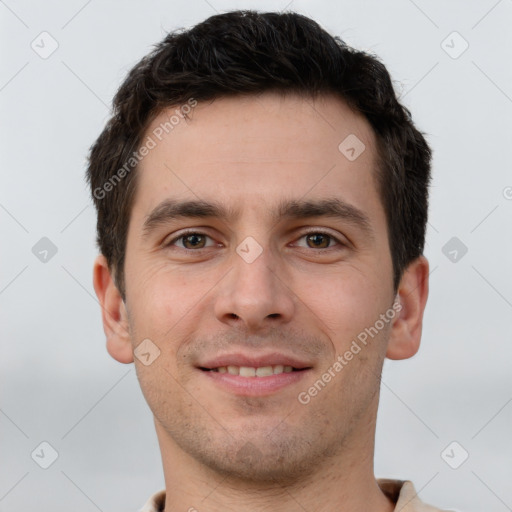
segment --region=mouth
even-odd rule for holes
[[[256,357],[240,354],[232,354],[218,357],[212,360],[204,362],[197,367],[201,374],[208,378],[208,382],[232,394],[243,396],[261,396],[270,395],[286,387],[297,383],[313,370],[313,366],[305,362],[283,354],[272,354],[265,356]]]
[[[218,373],[238,376],[246,378],[258,377],[258,378],[287,373],[304,371],[310,369],[310,367],[296,368],[290,365],[276,364],[278,365],[271,365],[255,367],[247,366],[239,366],[233,365],[221,366],[213,368],[199,367],[202,371],[216,372]]]

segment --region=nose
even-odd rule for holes
[[[215,305],[215,314],[218,320],[233,327],[243,328],[249,331],[256,331],[271,327],[288,323],[293,318],[296,306],[296,296],[287,282],[287,278],[277,256],[272,255],[270,249],[264,249],[258,257],[250,263],[242,258],[238,253],[233,253],[231,270],[221,282]]]

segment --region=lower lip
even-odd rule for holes
[[[301,380],[310,372],[310,368],[305,370],[288,372],[262,377],[242,377],[225,373],[221,373],[214,371],[210,371],[198,370],[214,382],[230,392],[243,396],[259,396],[268,395],[280,390]]]

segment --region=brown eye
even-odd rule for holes
[[[210,236],[202,232],[189,230],[191,231],[183,231],[172,239],[163,243],[163,247],[169,250],[176,251],[188,251],[189,256],[192,252],[196,252],[203,255],[202,250],[206,250],[221,246]]]
[[[307,243],[309,247],[314,248],[328,248],[330,244],[332,237],[326,234],[320,233],[314,233],[306,235]]]
[[[195,233],[191,233],[183,236],[178,239],[182,241],[184,248],[189,249],[193,249],[204,248],[206,241],[206,237],[203,235]]]
[[[211,237],[203,233],[199,232],[194,232],[190,231],[192,232],[187,232],[176,237],[164,245],[170,248],[174,246],[182,249],[191,250],[197,250],[214,246],[215,244]]]

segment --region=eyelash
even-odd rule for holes
[[[299,240],[309,235],[316,234],[327,236],[331,240],[336,242],[336,246],[330,246],[326,248],[318,248],[321,250],[325,251],[333,249],[338,245],[342,247],[346,247],[346,244],[339,240],[339,239],[328,232],[324,231],[315,230],[311,230],[302,234],[298,239]],[[209,235],[200,231],[189,230],[191,231],[182,232],[179,236],[175,237],[168,242],[163,245],[167,248],[171,247],[178,241],[188,236],[193,235],[197,235],[205,237],[212,239]],[[207,249],[211,247],[205,247],[197,249],[190,249],[183,247],[179,247],[179,249],[189,252],[197,252]],[[305,247],[308,249],[316,249],[311,247]]]

